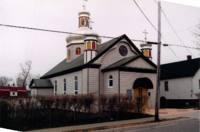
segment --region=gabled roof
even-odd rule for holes
[[[118,69],[120,70],[127,71],[139,72],[150,73],[154,73],[157,71],[154,69],[149,69],[141,68],[133,67],[129,67],[125,66],[125,65],[138,59],[139,58],[143,58],[145,62],[146,61],[149,64],[155,68],[156,68],[156,65],[148,59],[145,57],[141,55],[137,55],[139,56],[132,56],[124,58],[108,66],[101,70],[104,72]]]
[[[139,55],[143,56],[140,51],[126,35],[123,35],[108,41],[98,46],[97,53],[96,57],[91,60],[91,61],[86,64],[84,64],[84,56],[83,54],[78,57],[70,62],[67,62],[65,58],[63,61],[62,61],[57,65],[41,77],[43,79],[53,77],[60,75],[62,75],[71,72],[77,71],[82,69],[86,67],[98,67],[101,65],[91,64],[100,57],[107,51],[111,48],[117,43],[123,39],[126,39],[128,42],[135,50],[138,54]]]
[[[75,59],[70,62],[67,62],[65,58],[63,61],[62,61],[57,65],[41,77],[42,79],[50,77],[53,77],[54,75],[56,76],[57,74],[62,75],[63,72],[69,70],[83,65],[84,64],[84,60],[83,56],[84,58],[83,54],[81,55]]]
[[[200,58],[196,58],[196,59],[187,60],[183,61],[170,63],[161,65],[161,80],[169,79],[173,79],[187,77],[191,77],[195,75],[196,73],[200,68]]]
[[[32,80],[29,86],[31,89],[36,89],[40,88],[51,89],[53,88],[53,85],[50,80],[46,79],[32,79]]]

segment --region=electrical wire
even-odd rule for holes
[[[82,35],[84,34],[79,34],[77,33],[64,31],[54,30],[40,28],[28,27],[24,26],[20,26],[5,24],[0,24],[0,27],[3,26],[5,27],[16,28],[28,30],[42,31],[56,33],[67,34],[71,35],[70,34],[78,35]],[[174,44],[170,44],[164,43],[161,45],[166,46],[175,46],[179,47],[188,48],[200,50],[200,48],[196,47],[191,47]],[[108,39],[117,38],[115,37],[101,35],[98,36],[104,38]],[[131,41],[136,42],[144,42],[142,43],[146,42],[144,40],[134,39],[131,38]],[[154,45],[158,45],[158,43],[156,42],[147,41],[148,43]]]

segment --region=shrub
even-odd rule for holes
[[[0,100],[0,126],[5,127],[9,120],[9,113],[11,108],[10,104],[6,101],[4,100]]]

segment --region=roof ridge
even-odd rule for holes
[[[165,65],[174,64],[186,62],[191,62],[192,61],[193,62],[197,60],[200,60],[200,58],[193,58],[195,59],[188,60],[184,60],[173,62],[162,64],[160,65]]]

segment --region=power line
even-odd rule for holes
[[[153,28],[155,30],[158,32],[159,32],[155,25],[154,25],[144,12],[143,10],[137,2],[138,1],[134,0],[133,1],[138,8],[145,18]],[[171,50],[173,54],[178,58],[176,54],[173,50],[174,49],[170,48],[170,52]],[[161,33],[160,32],[160,34],[161,34]]]
[[[185,46],[184,42],[183,41],[178,34],[170,21],[163,8],[161,6],[161,11],[163,14],[167,22],[174,33],[176,37],[177,37],[180,42],[181,43]],[[193,53],[186,47],[186,50],[191,54]],[[154,0],[154,1],[155,1],[156,0]]]
[[[133,1],[138,8],[145,18],[153,28],[154,30],[158,31],[156,27],[147,16],[144,12],[142,8],[140,6],[136,1],[137,0],[133,0]]]
[[[54,30],[49,29],[37,28],[24,26],[20,26],[5,24],[0,24],[0,26],[8,27],[15,28],[24,29],[31,30],[42,31],[55,33],[66,34],[73,35],[71,34],[76,35],[85,35],[83,34],[77,33],[64,31]],[[99,37],[110,39],[114,38],[116,37],[107,36],[103,35],[99,35]],[[142,40],[134,39],[130,39],[133,41],[138,42],[145,42]]]
[[[8,27],[12,28],[16,28],[28,30],[42,31],[47,32],[57,33],[64,34],[69,34],[80,35],[84,35],[82,34],[71,32],[64,31],[54,30],[40,28],[28,27],[24,26],[20,26],[5,24],[0,24],[0,26]],[[164,43],[161,45],[166,46],[173,46],[187,48],[193,49],[200,50],[200,48],[198,47],[192,47],[180,45],[174,44],[170,44]],[[117,37],[106,36],[104,35],[99,35],[99,37],[110,39],[115,38]],[[134,39],[131,38],[131,41],[138,42],[145,42],[144,40]],[[154,45],[158,45],[158,44],[157,42],[147,41],[147,43]]]

